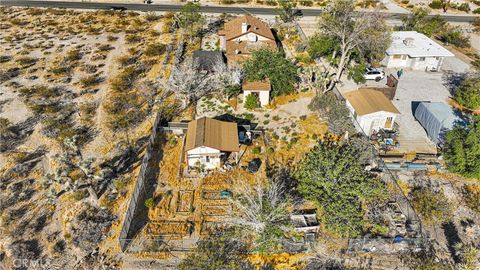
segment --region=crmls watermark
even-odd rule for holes
[[[36,269],[50,269],[50,268],[49,264],[44,261],[40,260],[36,260],[20,259],[14,259],[13,262],[13,267],[16,268]]]

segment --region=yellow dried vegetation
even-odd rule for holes
[[[303,269],[305,260],[305,258],[313,254],[300,253],[296,254],[282,253],[276,254],[256,254],[248,255],[248,259],[255,267],[255,269],[261,269],[262,265],[267,265],[265,264],[271,265],[277,270],[287,270],[285,269],[294,270],[298,270]]]
[[[275,108],[278,106],[283,105],[288,103],[293,102],[300,98],[305,97],[312,97],[316,94],[312,91],[309,91],[305,92],[297,92],[286,95],[275,97],[271,103],[271,108]]]

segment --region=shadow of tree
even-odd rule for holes
[[[458,231],[455,225],[452,221],[442,224],[442,229],[444,230],[444,234],[447,240],[447,246],[450,253],[455,263],[460,263],[461,259],[456,252],[455,247],[455,245],[462,242],[458,234]]]

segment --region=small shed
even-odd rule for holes
[[[393,129],[394,123],[396,118],[400,113],[391,101],[380,91],[369,89],[360,89],[343,94],[346,100],[346,105],[358,123],[357,130],[365,132],[369,137],[374,131],[378,131],[381,129],[389,130]]]
[[[428,136],[432,141],[438,145],[442,145],[444,140],[445,133],[453,128],[457,125],[465,125],[465,121],[458,115],[456,114],[450,106],[444,103],[440,102],[420,102],[415,110],[414,115],[415,117],[424,128],[426,131]]]
[[[222,159],[226,157],[233,152],[239,152],[239,147],[238,128],[236,123],[220,121],[215,119],[203,117],[202,118],[189,122],[185,142],[185,151],[187,162],[189,167],[194,167],[201,166],[208,170],[217,168],[221,166]]]
[[[257,81],[249,81],[247,80],[243,82],[242,87],[243,92],[244,96],[244,103],[248,95],[253,94],[257,96],[261,106],[265,106],[269,104],[270,98],[271,85],[269,80]]]

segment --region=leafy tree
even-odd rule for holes
[[[176,17],[177,22],[180,27],[188,32],[190,37],[193,37],[202,25],[204,20],[204,18],[200,12],[201,6],[200,4],[191,2],[186,3],[188,4],[183,5],[180,11]]]
[[[318,113],[320,117],[327,121],[329,124],[329,129],[332,133],[337,134],[342,134],[348,131],[348,132],[352,134],[356,132],[350,116],[350,112],[343,101],[338,100],[334,94],[330,93],[323,94],[319,94],[312,99],[312,101],[309,105],[309,109]]]
[[[480,75],[479,75],[469,78],[462,82],[462,84],[455,90],[454,95],[455,100],[461,105],[468,108],[473,110],[480,109]]]
[[[466,127],[459,126],[447,132],[445,146],[443,150],[444,156],[449,170],[453,172],[458,173],[466,177],[472,177],[480,179],[480,116],[475,116],[470,124]]]
[[[219,235],[215,235],[207,239],[198,241],[197,246],[181,263],[178,268],[181,270],[188,270],[192,269],[199,270],[226,269],[231,270],[236,270],[245,269],[248,264],[242,255],[247,253],[247,248],[245,244],[228,234],[221,234]]]
[[[402,17],[402,25],[401,29],[408,31],[416,31],[424,34],[429,37],[435,34],[439,33],[444,30],[447,25],[446,21],[438,15],[432,17],[428,17],[429,13],[427,9],[423,8],[415,9],[413,13]]]
[[[328,90],[331,90],[340,79],[344,71],[349,65],[351,58],[354,54],[361,56],[368,61],[374,61],[384,56],[384,53],[390,44],[390,30],[380,12],[370,12],[358,13],[355,9],[355,1],[347,0],[334,0],[327,8],[326,12],[322,12],[318,22],[319,33],[323,36],[333,39],[338,45],[338,58],[335,62],[336,68],[336,75]]]
[[[285,23],[293,21],[295,19],[295,15],[297,3],[296,1],[288,0],[277,0],[278,2],[278,6],[276,9],[276,11],[280,19]]]
[[[225,97],[227,100],[234,96],[238,95],[242,90],[242,88],[240,84],[235,84],[237,85],[227,85],[224,89],[224,93]]]
[[[434,224],[438,225],[443,223],[447,221],[451,218],[453,214],[453,210],[452,205],[442,192],[444,191],[436,192],[429,188],[423,187],[421,188],[417,188],[412,191],[412,199],[413,205],[416,211],[421,215],[424,222],[428,224]]]
[[[463,34],[458,28],[450,27],[446,27],[446,31],[442,31],[442,32],[439,36],[439,38],[442,42],[453,45],[460,48],[467,48],[471,46],[469,37],[464,35]]]
[[[380,180],[372,177],[365,171],[363,166],[358,159],[359,154],[357,150],[348,144],[340,145],[333,141],[319,141],[317,145],[306,155],[305,159],[301,162],[296,174],[298,181],[298,192],[307,199],[315,202],[323,209],[325,222],[328,229],[343,236],[358,236],[361,232],[364,224],[362,204],[371,202],[386,191]]]
[[[309,45],[307,49],[308,54],[314,59],[317,58],[325,56],[330,55],[337,49],[337,45],[336,41],[332,37],[320,35],[321,34],[314,34],[309,40]]]
[[[354,65],[349,71],[348,74],[348,78],[354,79],[353,80],[356,84],[364,83],[366,82],[365,76],[364,78],[365,71],[367,67],[364,63]]]
[[[259,100],[257,95],[253,94],[250,94],[246,96],[245,101],[244,107],[249,110],[252,110],[259,107]]]
[[[252,81],[269,79],[272,85],[272,96],[278,96],[290,93],[294,90],[297,77],[297,67],[289,60],[285,58],[282,52],[277,51],[267,48],[261,48],[261,49],[254,51],[249,59],[244,64],[244,70],[246,79]]]

